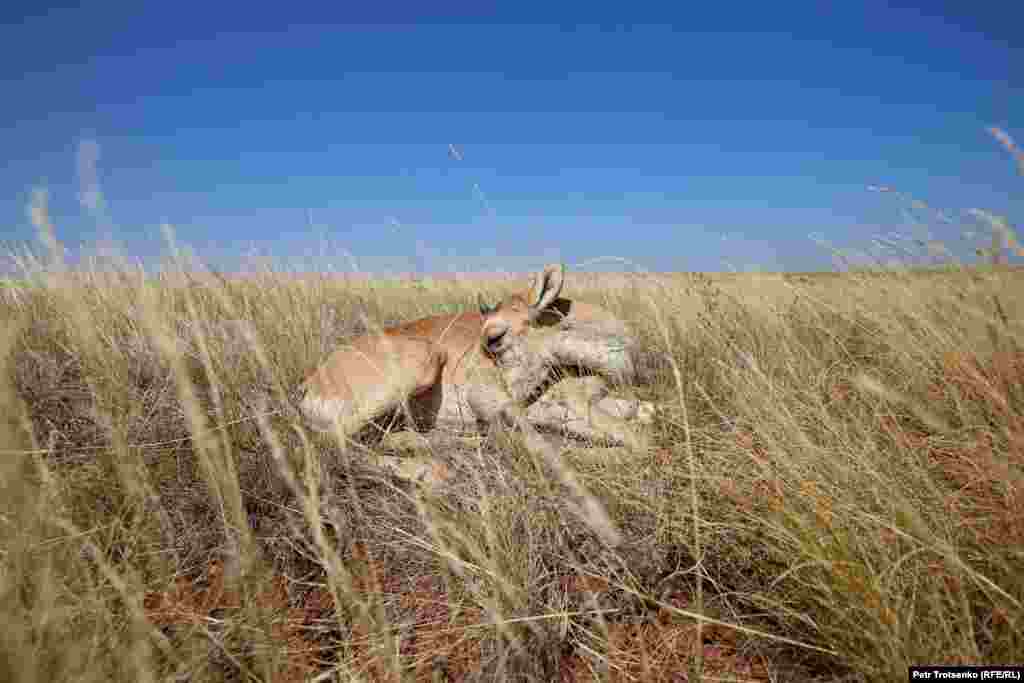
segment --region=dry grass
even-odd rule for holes
[[[912,663],[1019,663],[1024,657],[1024,377],[1022,271],[1010,268],[921,273],[722,277],[682,276],[588,281],[570,274],[566,293],[610,307],[634,325],[645,346],[641,395],[663,404],[649,454],[603,460],[576,446],[563,452],[577,482],[606,509],[622,543],[613,546],[580,515],[577,497],[511,433],[469,442],[431,436],[430,446],[454,473],[444,490],[429,495],[392,481],[304,427],[294,408],[294,388],[336,343],[375,325],[471,306],[479,287],[493,299],[513,285],[499,280],[378,286],[371,280],[298,279],[267,271],[246,280],[228,280],[181,265],[176,277],[154,280],[123,266],[71,274],[37,261],[0,296],[0,618],[0,680],[216,680],[687,680],[903,680]]]

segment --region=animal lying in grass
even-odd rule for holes
[[[651,421],[652,405],[610,396],[605,379],[624,384],[635,379],[634,340],[624,323],[597,306],[560,298],[565,276],[564,265],[550,265],[535,276],[527,292],[512,296],[491,307],[480,301],[479,312],[428,317],[360,336],[336,351],[304,381],[300,410],[316,430],[351,436],[370,424],[398,415],[410,417],[419,430],[441,427],[463,431],[496,421],[514,425],[522,417],[532,426],[589,439],[637,447],[643,446],[632,423]],[[559,383],[564,375],[581,372],[595,374]],[[544,393],[554,384],[560,384],[553,392]]]

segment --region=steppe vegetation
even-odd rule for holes
[[[227,279],[182,259],[173,278],[148,276],[121,262],[68,271],[52,251],[0,286],[0,679],[7,681],[592,680],[905,680],[908,664],[1024,662],[1024,270],[1008,266],[786,275],[685,275],[588,280],[570,272],[565,294],[603,305],[629,321],[643,342],[641,383],[630,390],[661,405],[646,453],[561,443],[562,456],[589,497],[582,502],[511,433],[431,435],[425,444],[452,474],[440,490],[425,490],[387,477],[371,465],[375,444],[346,449],[308,430],[295,410],[295,386],[339,342],[374,326],[474,306],[478,290],[494,301],[520,282],[451,280],[401,286],[324,277],[295,279],[269,268],[246,279]],[[598,524],[587,511],[602,510],[612,528]]]

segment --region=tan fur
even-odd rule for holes
[[[387,328],[378,333],[361,336],[335,352],[305,380],[301,410],[317,429],[328,431],[340,427],[346,435],[404,404],[430,424],[442,422],[458,427],[501,418],[504,410],[528,408],[552,378],[552,368],[576,366],[623,381],[632,378],[631,348],[634,343],[625,325],[602,308],[559,298],[564,276],[564,268],[552,265],[536,275],[527,292],[507,298],[494,309],[425,318]],[[534,410],[537,421],[547,426],[560,420],[566,430],[587,436],[608,432],[613,441],[631,441],[616,436],[610,417],[592,428],[582,429],[581,419],[591,424],[589,402],[558,400],[559,409]]]

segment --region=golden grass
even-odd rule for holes
[[[7,680],[332,680],[563,680],[668,681],[700,673],[707,680],[902,680],[910,663],[1019,663],[1024,657],[1024,430],[1023,271],[1011,267],[857,274],[568,278],[566,294],[605,305],[631,322],[643,342],[641,396],[662,404],[650,451],[629,459],[564,456],[578,489],[570,495],[561,472],[531,456],[514,433],[467,443],[429,440],[453,474],[443,490],[427,494],[385,478],[359,455],[308,432],[294,408],[294,387],[338,342],[372,326],[472,306],[479,288],[492,300],[514,285],[503,281],[407,283],[286,277],[269,270],[244,281],[221,278],[181,262],[173,277],[151,279],[125,265],[71,274],[57,264],[31,263],[0,297],[0,614],[0,679]],[[580,490],[602,505],[616,529],[617,546],[578,516]]]

